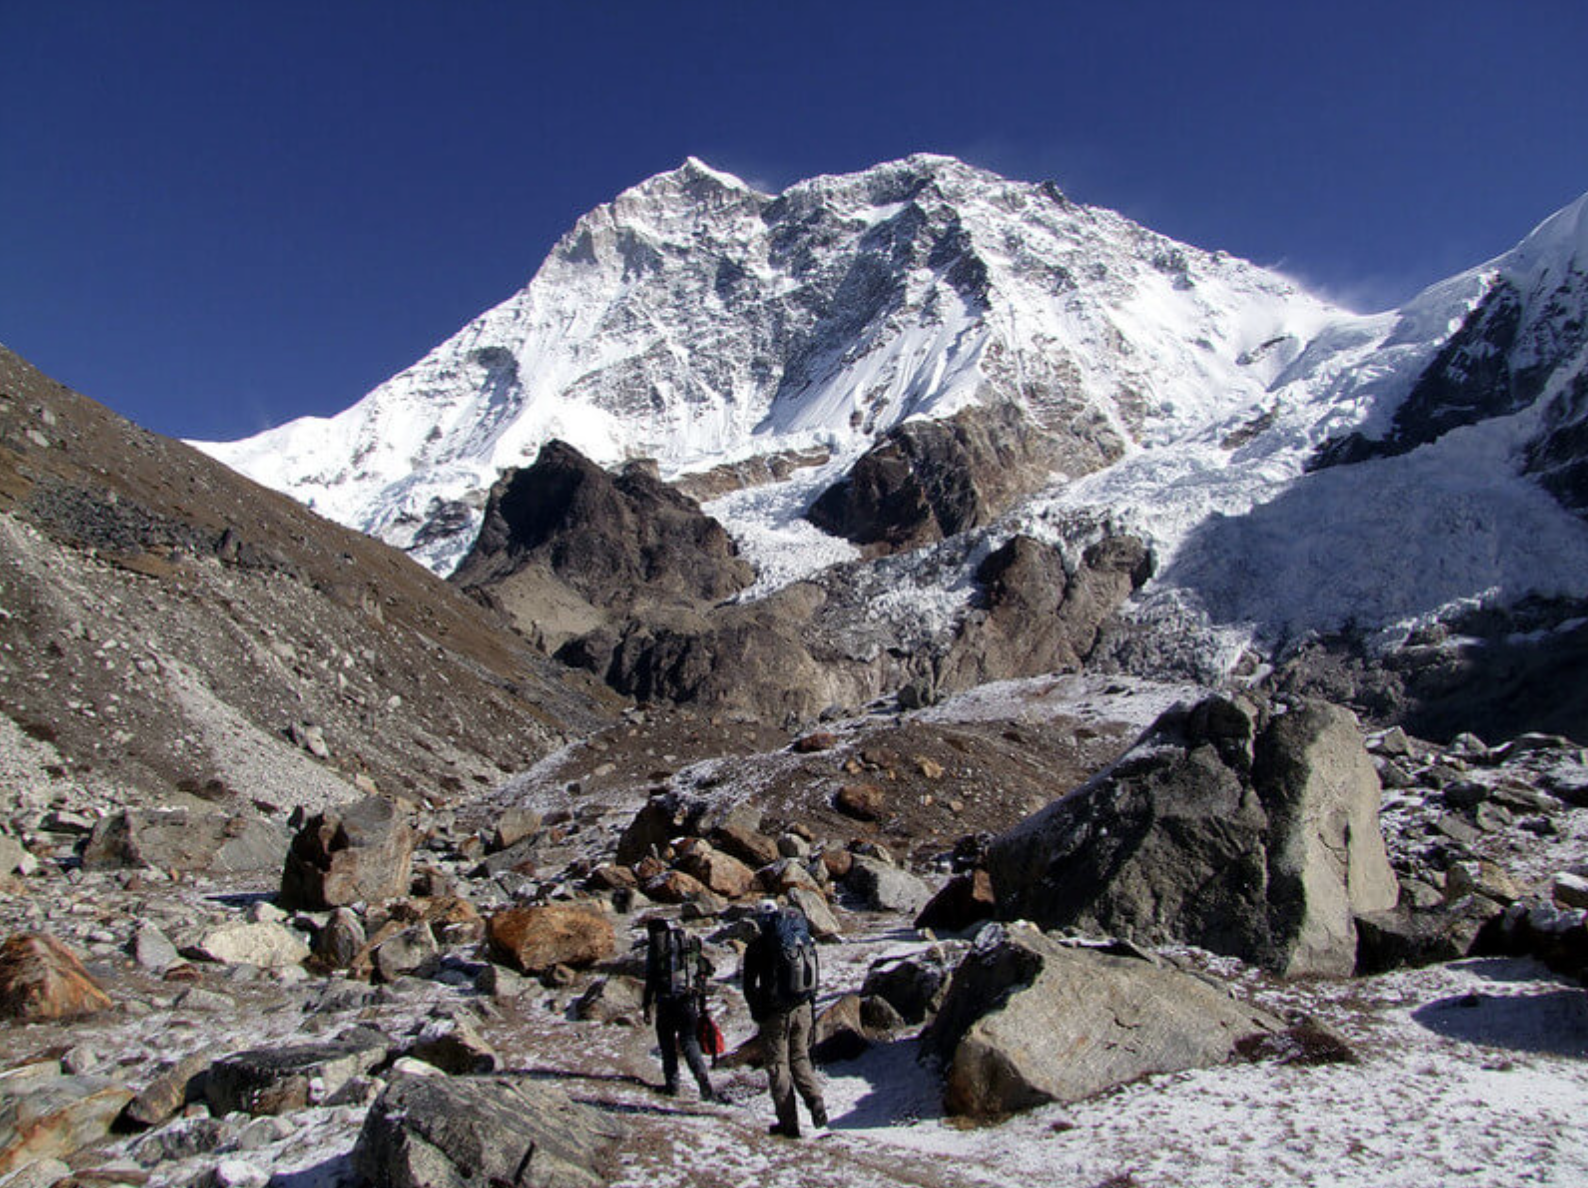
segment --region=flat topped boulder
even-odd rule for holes
[[[1152,944],[1186,943],[1252,961],[1284,975],[1351,975],[1357,956],[1356,916],[1394,907],[1399,887],[1386,855],[1379,820],[1380,785],[1350,712],[1316,701],[1276,708],[1215,696],[1193,706],[1170,710],[1113,768],[993,841],[986,864],[1001,918],[1027,918],[1049,929],[1070,928]]]
[[[415,835],[394,805],[381,797],[369,797],[349,805],[329,809],[310,818],[292,840],[283,869],[280,899],[282,906],[290,909],[323,910],[360,902],[371,903],[407,895],[411,882]]]
[[[283,828],[254,815],[169,809],[132,809],[111,814],[96,824],[81,858],[87,869],[148,866],[166,871],[232,874],[280,870],[288,850],[288,835]]]
[[[1024,923],[986,928],[955,972],[941,1010],[923,1040],[945,1063],[945,1107],[950,1113],[990,1119],[1047,1102],[1076,1102],[1147,1075],[1215,1065],[1230,1059],[1241,1039],[1280,1031],[1284,1025],[1270,1014],[1235,1000],[1200,979],[1137,956],[1121,956],[1093,948],[1067,946]]]
[[[612,923],[597,909],[568,905],[544,905],[509,908],[494,914],[487,920],[486,941],[490,959],[522,973],[539,974],[557,965],[584,967],[609,958],[616,952],[616,939]]]
[[[319,1103],[353,1078],[379,1065],[390,1054],[390,1044],[383,1035],[370,1029],[360,1029],[338,1040],[254,1049],[232,1053],[213,1062],[205,1077],[205,1097],[216,1115],[239,1111],[255,1115],[286,1113]]]
[[[408,1188],[461,1188],[465,1185],[522,1185],[537,1188],[598,1188],[608,1182],[609,1149],[625,1133],[621,1123],[547,1085],[521,1079],[463,1078],[400,1074],[394,1078],[369,1109],[350,1161],[360,1184],[379,1186],[402,1185]]]

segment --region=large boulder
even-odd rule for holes
[[[410,887],[415,840],[413,832],[392,803],[379,797],[369,797],[351,805],[329,809],[309,819],[292,840],[283,871],[280,900],[289,909],[323,910],[362,902],[376,902],[405,895]]]
[[[106,1140],[112,1126],[133,1095],[130,1089],[110,1079],[84,1076],[29,1077],[13,1087],[0,1088],[0,1178],[41,1160],[62,1158],[82,1148]]]
[[[916,876],[873,857],[856,855],[845,880],[846,886],[861,898],[867,908],[874,911],[899,912],[914,916],[931,900],[933,893],[930,887]]]
[[[1388,910],[1397,902],[1398,885],[1386,856],[1378,818],[1380,783],[1350,713],[1322,702],[1301,702],[1275,710],[1214,696],[1190,708],[1172,709],[1115,766],[993,841],[987,860],[1001,918],[1028,918],[1047,928],[1074,928],[1149,943],[1188,943],[1253,961],[1284,975],[1350,975],[1356,963],[1355,915]]]
[[[1281,1021],[1224,993],[1200,979],[1134,956],[1119,956],[1092,948],[1068,947],[1022,922],[1008,927],[988,926],[954,973],[945,1002],[922,1041],[944,1061],[946,1110],[952,1114],[991,1119],[1047,1102],[1075,1102],[1149,1075],[1215,1065],[1232,1057],[1240,1040],[1281,1030]]]
[[[288,851],[288,837],[282,828],[257,816],[172,809],[130,809],[111,814],[96,823],[81,857],[86,869],[147,866],[166,871],[191,872],[219,875],[280,871]]]
[[[730,899],[740,899],[753,893],[756,885],[756,872],[737,859],[696,839],[676,863],[677,869],[693,877],[714,893]]]
[[[616,951],[616,939],[612,923],[599,910],[571,905],[539,905],[504,909],[487,919],[486,942],[491,959],[522,973],[540,974],[557,965],[585,967],[612,957]]]
[[[198,954],[205,959],[227,964],[255,966],[270,969],[299,965],[311,955],[310,947],[296,932],[280,924],[266,921],[256,922],[239,921],[221,925],[206,932],[195,948]]]
[[[507,1184],[538,1188],[595,1188],[608,1182],[607,1157],[612,1144],[624,1134],[620,1123],[589,1107],[575,1103],[558,1089],[532,1081],[397,1075],[371,1106],[351,1156],[354,1173],[362,1184],[408,1188],[464,1188],[468,1185]]]
[[[62,942],[46,934],[22,933],[10,936],[0,947],[0,1017],[28,1021],[71,1019],[95,1013],[110,1007],[112,1002],[75,956]]]

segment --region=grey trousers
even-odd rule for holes
[[[811,1059],[810,1051],[814,1028],[813,1004],[807,1002],[785,1012],[773,1012],[760,1022],[760,1033],[769,1076],[771,1094],[779,1125],[787,1129],[798,1129],[798,1116],[795,1089],[813,1115],[825,1112],[822,1094]]]

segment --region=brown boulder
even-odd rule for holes
[[[670,869],[661,872],[643,882],[642,889],[647,897],[659,903],[676,904],[694,900],[698,901],[713,894],[699,879],[680,870]]]
[[[834,799],[834,806],[839,812],[860,821],[879,821],[887,814],[887,797],[882,788],[873,784],[847,784],[840,788]]]
[[[598,911],[577,906],[547,905],[510,908],[489,917],[486,928],[486,943],[492,960],[528,974],[540,974],[559,964],[577,967],[586,967],[611,957],[617,951],[613,925]]]
[[[751,894],[755,888],[755,872],[742,862],[703,843],[698,843],[678,860],[676,868],[698,880],[712,891],[729,899],[739,899]]]
[[[111,1000],[88,973],[81,963],[63,943],[45,934],[24,933],[11,936],[0,947],[0,1017],[32,1021],[75,1018],[101,1011],[113,1005]]]

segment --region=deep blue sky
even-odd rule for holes
[[[300,414],[337,412],[522,285],[578,214],[692,153],[767,188],[925,150],[950,153],[1017,178],[1056,180],[1073,198],[1117,209],[1168,235],[1277,266],[1357,308],[1390,306],[1429,282],[1499,253],[1588,187],[1588,5],[1581,0],[1196,3],[1145,0],[1093,3],[738,1],[224,0],[0,0],[0,340],[57,377],[154,430],[189,437],[238,437]]]

